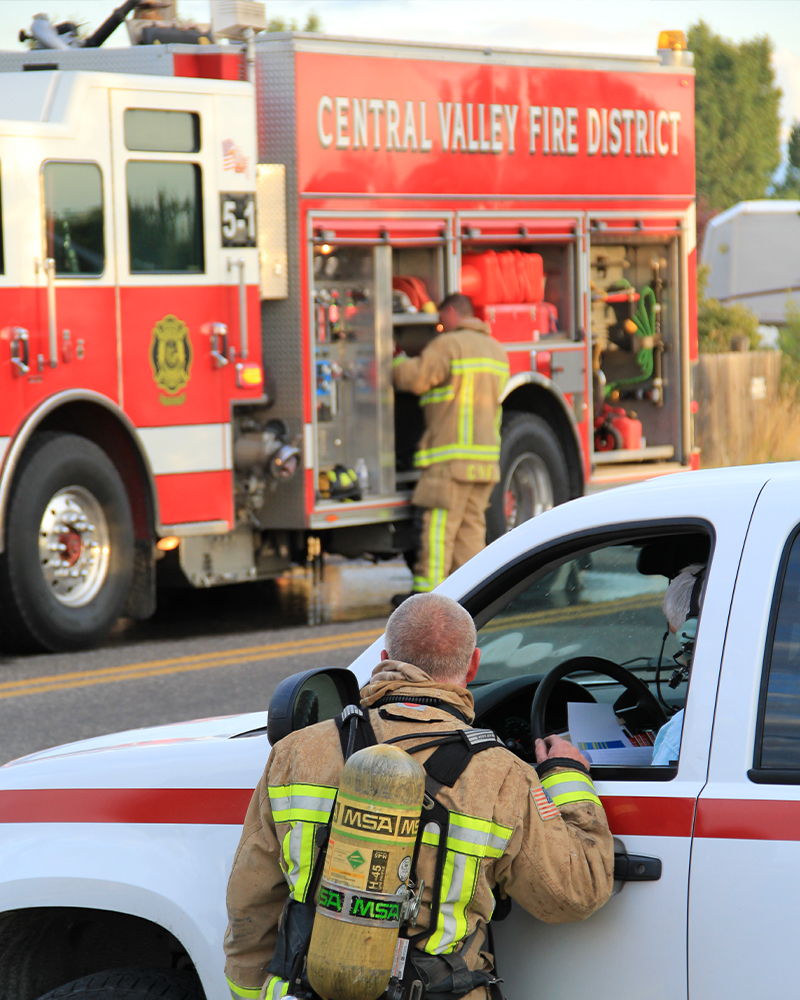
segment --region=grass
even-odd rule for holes
[[[744,464],[754,464],[800,460],[800,398],[791,390],[783,390],[776,400],[770,401],[760,426],[741,456],[735,461],[720,463],[725,465]],[[698,441],[701,448],[701,468],[713,467],[703,462],[702,443]]]

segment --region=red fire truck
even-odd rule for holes
[[[382,557],[412,549],[413,452],[421,425],[419,401],[392,390],[391,362],[397,346],[414,354],[436,333],[436,304],[447,292],[464,289],[508,351],[511,373],[503,401],[502,474],[488,516],[490,539],[539,512],[590,490],[691,467],[690,364],[696,353],[693,78],[691,55],[667,41],[653,58],[588,56],[282,34],[261,36],[254,48],[255,84],[248,83],[244,51],[229,45],[140,45],[125,49],[71,49],[0,54],[2,204],[0,266],[0,630],[9,648],[70,649],[100,641],[120,614],[145,617],[155,608],[156,565],[198,588],[270,577],[318,552]]]

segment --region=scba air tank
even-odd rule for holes
[[[417,761],[398,747],[382,744],[356,752],[345,764],[335,805],[307,962],[308,981],[323,1000],[375,1000],[386,990],[391,976],[424,794],[424,771]]]

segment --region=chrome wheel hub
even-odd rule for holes
[[[49,590],[61,604],[73,608],[85,606],[97,595],[107,576],[110,557],[110,536],[106,518],[98,500],[85,488],[71,485],[55,494],[45,508],[39,531],[39,555],[41,569]]]
[[[507,473],[503,483],[503,495],[506,530],[510,530],[516,526],[554,506],[554,500],[552,480],[546,465],[539,455],[532,453],[524,453],[515,459]]]

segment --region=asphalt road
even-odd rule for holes
[[[301,600],[287,601],[275,584],[265,583],[198,591],[167,591],[160,594],[157,614],[147,622],[121,621],[104,647],[87,652],[0,658],[0,763],[55,745],[121,730],[212,716],[265,709],[276,684],[287,675],[315,666],[346,666],[383,631],[385,617],[375,618],[375,607],[367,620],[310,627],[306,623],[306,604]]]

